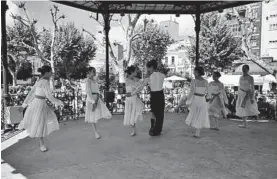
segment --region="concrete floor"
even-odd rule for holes
[[[115,116],[110,120],[102,120],[99,124],[99,130],[103,137],[99,140],[94,139],[91,125],[84,123],[84,120],[72,121],[65,122],[60,124],[61,129],[53,133],[47,138],[46,143],[50,150],[45,153],[40,152],[38,146],[38,141],[27,137],[19,140],[13,145],[3,149],[3,145],[7,145],[7,143],[2,143],[2,161],[1,166],[2,170],[1,174],[3,179],[19,179],[23,178],[34,179],[245,179],[272,179],[277,178],[277,122],[263,123],[250,123],[250,129],[242,129],[237,127],[238,122],[226,120],[220,122],[220,131],[213,131],[206,129],[202,131],[202,138],[198,139],[191,138],[193,130],[184,124],[185,114],[171,114],[167,112],[162,136],[153,138],[148,136],[148,132],[150,123],[148,115],[145,115],[145,120],[138,124],[138,135],[133,138],[129,136],[131,129],[122,126],[123,116]],[[18,139],[12,138],[15,142]]]

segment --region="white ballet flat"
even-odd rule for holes
[[[96,132],[95,137],[96,139],[100,139],[101,137],[101,135],[97,133]]]
[[[46,152],[48,149],[44,146],[40,146],[40,151],[42,152]]]
[[[132,132],[131,134],[132,138],[134,136],[136,136],[136,132]]]

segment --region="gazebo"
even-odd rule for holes
[[[145,0],[139,1],[104,1],[87,0],[83,1],[52,1],[57,3],[96,13],[98,17],[99,13],[103,14],[105,25],[104,27],[105,33],[106,42],[109,42],[110,20],[110,14],[119,14],[124,15],[124,13],[130,13],[134,14],[138,13],[143,14],[175,14],[177,17],[181,14],[195,14],[196,18],[195,24],[196,38],[196,66],[198,65],[199,57],[199,43],[200,21],[200,14],[218,10],[220,13],[225,9],[257,2],[261,0],[255,1],[192,1],[149,1]],[[4,80],[4,92],[5,102],[8,97],[8,87],[6,79],[7,73],[7,52],[6,29],[6,12],[8,8],[6,1],[1,1],[1,16],[2,48],[2,56]],[[106,43],[106,90],[108,93],[109,89],[109,45],[110,44]]]

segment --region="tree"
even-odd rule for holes
[[[255,55],[254,54],[251,47],[251,43],[254,37],[255,30],[255,26],[254,22],[256,21],[258,17],[257,13],[257,9],[251,8],[251,5],[245,5],[243,10],[239,12],[237,8],[232,8],[233,12],[231,13],[225,13],[225,14],[230,21],[234,17],[238,22],[241,34],[241,43],[242,43],[241,47],[244,53],[244,56],[249,60],[256,64],[261,68],[266,71],[270,74],[274,74],[266,67],[267,65],[263,60],[259,59],[259,56]],[[269,0],[265,2],[267,3],[271,2]]]
[[[141,34],[133,43],[132,48],[134,63],[138,65],[141,69],[144,69],[147,62],[153,59],[154,59],[158,60],[160,65],[161,63],[162,64],[161,60],[163,59],[167,52],[168,46],[173,43],[173,40],[168,33],[164,32],[160,29],[158,25],[153,19],[149,20],[145,18],[143,24],[139,24],[135,31],[136,34]],[[160,67],[161,68],[165,68],[161,65]]]
[[[94,40],[90,37],[84,37],[82,31],[81,31],[75,27],[74,23],[67,23],[69,24],[60,27],[59,33],[57,37],[57,52],[56,52],[59,57],[57,61],[57,68],[61,77],[68,79],[81,79],[86,77],[88,66],[89,68],[89,62],[94,58],[96,50],[96,45],[95,47]]]
[[[113,14],[111,14],[109,18],[111,22],[114,21],[118,22],[118,23],[122,28],[122,29],[125,34],[125,38],[123,42],[123,43],[127,45],[122,46],[124,47],[124,58],[122,59],[117,59],[117,58],[113,52],[113,51],[110,40],[109,42],[104,42],[109,44],[109,53],[114,66],[116,70],[119,74],[119,80],[120,84],[125,82],[124,75],[124,71],[126,67],[131,65],[135,62],[132,58],[132,45],[135,40],[142,34],[140,33],[135,33],[135,28],[138,21],[141,15],[142,14],[137,14],[131,15],[133,14],[127,14],[125,17],[127,16],[127,26],[124,26],[122,22],[123,18],[123,16],[122,15],[120,19],[113,19]],[[95,17],[91,15],[90,17],[97,21],[103,28],[103,32],[101,33],[105,34],[104,31],[104,14],[102,14],[102,18],[100,19],[99,20],[98,15]],[[95,38],[90,32],[84,29],[83,30]],[[104,46],[104,44],[100,42],[103,40],[99,40],[97,41],[101,43],[100,44],[98,44]]]
[[[29,15],[25,6],[26,2],[22,3],[18,3],[17,6],[23,11],[24,15],[22,18],[20,15],[16,15],[12,14],[12,18],[18,22],[19,22],[26,28],[27,28],[32,38],[29,40],[33,43],[27,44],[23,43],[25,47],[35,50],[36,53],[41,60],[45,63],[49,64],[52,68],[52,69],[55,74],[55,64],[54,59],[55,61],[54,55],[55,57],[54,51],[55,37],[57,29],[57,24],[60,19],[64,19],[65,17],[64,15],[58,16],[58,14],[59,10],[57,6],[53,6],[50,10],[54,27],[53,29],[51,43],[50,52],[51,50],[50,58],[46,58],[41,50],[40,45],[40,41],[39,35],[35,26],[37,22],[37,20],[35,19],[31,19]]]
[[[105,67],[103,67],[105,66],[101,67],[99,72],[98,75],[100,85],[101,89],[104,89],[106,84],[106,80],[105,82],[106,78],[105,78],[106,76]],[[114,73],[110,73],[109,78],[111,88],[116,88],[116,75]]]
[[[233,61],[239,59],[241,55],[240,44],[239,40],[229,31],[228,27],[223,18],[222,15],[215,12],[207,13],[202,16],[201,30],[199,36],[200,36],[199,44],[200,42],[199,49],[200,58],[199,60],[199,64],[204,67],[206,72],[210,74],[215,70],[219,68],[223,70],[223,69],[227,69],[231,67]],[[187,51],[190,59],[194,62],[196,57],[196,47],[195,38],[191,37],[192,46],[188,47]]]
[[[32,35],[28,29],[23,25],[21,23],[15,22],[14,26],[10,27],[8,25],[7,30],[7,37],[8,59],[8,69],[13,78],[13,86],[17,85],[16,84],[17,79],[26,79],[31,77],[32,75],[32,64],[31,66],[29,61],[28,63],[27,57],[35,54],[35,51],[31,48],[28,47],[33,45],[32,36]]]
[[[96,48],[94,41],[91,37],[84,37],[83,32],[75,27],[74,23],[70,22],[65,25],[59,26],[56,34],[54,48],[55,49],[51,50],[52,42],[52,33],[48,30],[44,30],[41,41],[43,45],[42,52],[46,57],[50,57],[53,52],[54,54],[56,75],[62,78],[67,79],[72,82],[71,79],[82,79],[86,77],[87,71],[89,66],[89,62],[94,59]]]
[[[32,77],[33,76],[32,71],[33,73],[32,64],[29,62],[24,63],[22,64],[20,69],[18,71],[17,75],[17,79],[22,80],[27,80],[27,79]]]

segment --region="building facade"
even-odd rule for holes
[[[188,75],[191,76],[192,74],[192,65],[188,57],[186,50],[187,47],[191,45],[189,40],[190,39],[186,38],[182,40],[174,43],[175,44],[170,45],[169,47],[166,55],[162,61],[162,63],[170,69],[170,73],[177,74],[184,76]]]
[[[260,57],[261,55],[261,48],[262,20],[262,2],[257,2],[259,3],[255,3],[244,6],[239,6],[234,8],[238,12],[241,17],[246,17],[246,18],[250,16],[254,18],[254,22],[253,23],[254,27],[253,30],[253,34],[251,38],[251,41],[249,45],[254,56]],[[242,31],[238,22],[236,16],[234,16],[234,12],[233,8],[230,9],[226,9],[225,12],[231,15],[227,22],[229,27],[231,31],[235,36],[239,37],[242,35]],[[245,19],[246,21],[244,22],[249,23],[249,21]],[[250,8],[250,11],[248,11],[248,8]]]
[[[277,0],[268,0],[262,2],[262,35],[261,40],[262,38],[261,45],[261,57],[265,58],[266,57],[272,57],[273,59],[273,61],[277,61]]]
[[[174,41],[176,41],[180,40],[179,31],[179,24],[180,23],[176,22],[176,18],[173,22],[172,17],[170,17],[170,20],[168,20],[160,22],[160,28],[166,32],[171,36]]]

